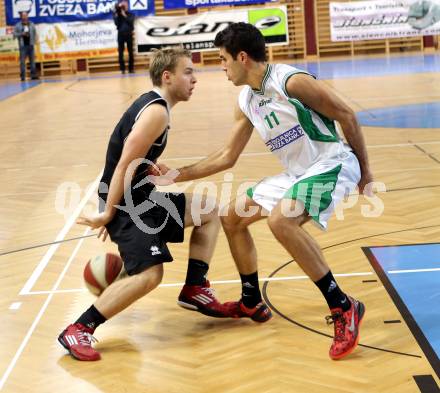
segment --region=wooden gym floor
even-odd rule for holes
[[[385,184],[387,191],[376,194],[385,208],[379,217],[364,217],[363,210],[377,206],[362,197],[349,209],[342,210],[331,221],[328,233],[309,225],[308,230],[318,240],[343,289],[366,303],[367,310],[359,346],[352,355],[336,363],[327,356],[333,329],[325,324],[326,304],[316,288],[273,238],[264,220],[251,227],[259,255],[260,276],[264,281],[264,296],[274,309],[274,319],[260,326],[249,320],[217,320],[179,308],[175,303],[186,271],[187,244],[170,246],[176,261],[166,265],[165,284],[95,331],[103,360],[93,363],[78,362],[69,357],[55,340],[60,331],[95,300],[83,287],[82,270],[90,256],[117,248],[109,242],[103,244],[73,221],[81,208],[96,209],[95,186],[103,165],[108,138],[116,122],[132,100],[152,86],[145,75],[122,77],[115,74],[103,77],[57,80],[25,85],[10,82],[1,85],[0,204],[0,387],[1,393],[104,392],[187,393],[314,392],[433,392],[439,381],[438,347],[440,339],[423,341],[425,328],[439,331],[438,285],[430,289],[437,306],[424,311],[425,324],[419,323],[413,307],[387,272],[378,248],[369,251],[367,247],[411,245],[440,242],[440,124],[428,121],[440,118],[435,102],[440,100],[440,55],[309,63],[304,65],[336,90],[361,116],[366,125],[369,120],[393,120],[386,126],[363,126],[375,179]],[[174,108],[168,146],[162,160],[177,168],[221,147],[233,122],[231,106],[240,90],[231,85],[219,69],[201,69],[193,99]],[[280,172],[279,164],[255,134],[232,172],[233,195],[240,184]],[[220,235],[209,276],[221,300],[238,299],[240,291],[239,279],[223,233]],[[422,277],[439,278],[439,254],[426,254],[421,246],[414,255],[410,281],[419,285],[419,295],[430,283]],[[224,185],[224,172],[210,178],[219,193]],[[394,269],[400,268],[397,262],[406,248],[395,247]],[[375,111],[382,108],[394,108],[384,119]],[[419,261],[429,265],[428,273],[416,269]],[[199,181],[187,189],[203,191]],[[408,117],[417,122],[408,128],[404,120]],[[421,113],[421,104],[435,105]]]

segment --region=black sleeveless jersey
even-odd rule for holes
[[[115,169],[120,159],[125,141],[130,133],[135,123],[146,108],[153,103],[162,105],[167,108],[167,102],[156,91],[149,91],[138,98],[128,109],[124,114],[116,126],[110,138],[106,155],[106,162],[98,192],[100,198],[105,202],[107,199],[108,189]],[[161,135],[155,141],[146,155],[145,160],[138,167],[131,183],[131,191],[133,196],[148,193],[155,187],[152,184],[148,183],[138,188],[132,188],[141,181],[146,176],[145,172],[148,168],[150,162],[155,162],[164,150],[167,142],[167,136],[169,127],[168,125]],[[102,203],[99,211],[103,210]]]

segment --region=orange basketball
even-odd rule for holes
[[[92,294],[99,296],[104,290],[107,287],[112,283],[126,274],[123,266],[123,262],[119,255],[110,253],[106,253],[94,257],[88,261],[84,269],[84,277],[85,285]]]

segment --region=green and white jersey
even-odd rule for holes
[[[240,108],[254,126],[272,153],[279,158],[287,173],[294,176],[301,176],[312,166],[318,162],[331,158],[345,157],[351,149],[345,145],[338,134],[335,122],[316,112],[306,106],[297,99],[289,97],[286,88],[286,83],[289,77],[295,74],[306,72],[284,64],[268,64],[262,83],[261,90],[253,90],[249,85],[243,88],[239,96],[239,104]]]

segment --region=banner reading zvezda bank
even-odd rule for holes
[[[278,0],[164,0],[164,8],[167,9],[188,8],[199,7],[209,7],[229,5],[250,5],[258,3],[271,2]]]
[[[137,19],[135,23],[135,33],[138,53],[149,52],[153,49],[173,45],[182,45],[187,49],[198,51],[212,50],[214,46],[213,42],[217,33],[235,22],[246,22],[255,25],[262,33],[268,45],[284,45],[288,43],[287,8],[281,5],[275,8],[241,9],[228,11],[208,12],[186,16],[169,17],[165,16],[150,17]]]
[[[35,23],[59,23],[66,22],[99,20],[112,18],[115,0],[4,0],[6,9],[6,21],[8,25],[13,25],[20,20],[19,12],[28,12],[30,20]],[[138,16],[146,16],[154,13],[154,0],[129,0],[129,11]]]

